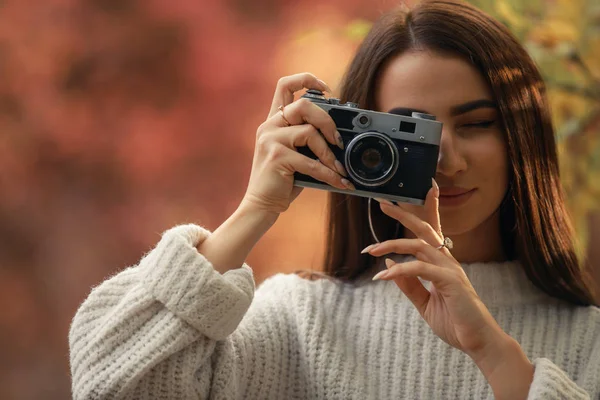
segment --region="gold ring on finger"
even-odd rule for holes
[[[290,126],[292,125],[287,119],[284,114],[284,105],[280,105],[278,108],[279,111],[282,118],[285,122],[288,125],[286,126]]]

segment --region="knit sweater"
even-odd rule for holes
[[[437,337],[393,281],[371,281],[370,276],[351,284],[326,280],[309,281],[295,275],[277,274],[264,281],[256,290],[251,268],[247,264],[221,275],[195,247],[211,233],[197,225],[181,225],[165,232],[156,247],[141,259],[138,265],[125,269],[93,289],[74,317],[69,336],[73,398],[78,399],[476,399],[494,398],[491,388],[478,368],[466,354],[448,345]],[[517,262],[464,264],[463,268],[482,300],[503,329],[519,343],[536,368],[528,399],[600,399],[600,309],[592,306],[578,307],[550,297],[530,283]]]

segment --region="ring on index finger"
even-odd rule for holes
[[[292,125],[287,119],[284,114],[284,105],[280,105],[278,108],[279,111],[282,118],[285,122],[288,125],[286,126],[290,126]]]

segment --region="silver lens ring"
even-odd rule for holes
[[[370,187],[376,187],[386,184],[395,174],[399,165],[399,155],[396,147],[389,137],[381,133],[369,131],[360,134],[354,137],[346,147],[345,156],[344,160],[347,171],[351,178],[360,185]],[[391,157],[391,166],[383,173],[381,177],[374,179],[368,179],[360,177],[357,172],[353,167],[350,161],[353,149],[359,142],[368,137],[373,137],[382,140],[386,144],[390,151]]]

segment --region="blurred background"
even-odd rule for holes
[[[308,70],[336,89],[350,57],[374,20],[382,13],[399,5],[399,1],[377,0],[262,0],[44,0],[0,0],[0,399],[66,399],[70,397],[67,336],[71,318],[92,287],[127,266],[133,264],[158,241],[161,232],[178,223],[196,222],[214,231],[235,209],[244,194],[251,166],[256,128],[266,117],[278,77]],[[563,179],[580,240],[580,252],[600,259],[600,0],[480,1],[472,1],[502,21],[521,39],[539,65],[548,84],[559,143]],[[259,283],[273,273],[321,267],[326,193],[307,188],[256,247],[248,260]]]

